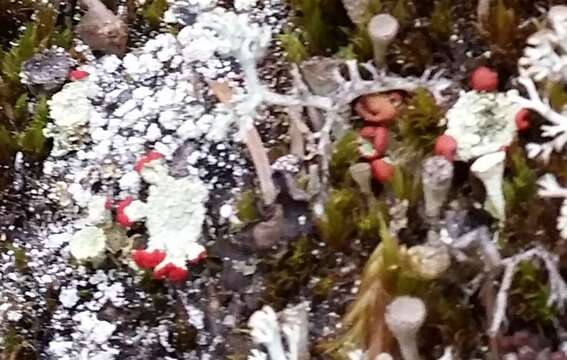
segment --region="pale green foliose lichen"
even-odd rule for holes
[[[517,130],[515,122],[515,117],[520,108],[513,100],[518,91],[512,90],[505,93],[484,93],[473,91],[463,93],[455,104],[446,114],[447,128],[445,134],[454,138],[457,143],[457,160],[468,161],[499,150],[510,145],[516,136]]]

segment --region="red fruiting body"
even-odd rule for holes
[[[377,127],[374,139],[373,144],[374,149],[378,152],[378,157],[382,157],[386,152],[389,142],[389,135],[388,130],[384,127]]]
[[[108,197],[105,202],[105,209],[110,210],[112,209],[112,203],[110,199]]]
[[[371,165],[372,172],[374,179],[382,183],[389,182],[393,178],[395,169],[392,165],[385,161],[381,159],[377,159],[372,162]]]
[[[369,140],[373,140],[376,134],[376,129],[377,131],[378,127],[372,126],[365,126],[360,130],[359,135],[363,138]]]
[[[434,154],[445,157],[447,160],[452,162],[454,159],[457,147],[457,143],[455,139],[448,135],[440,135],[437,139],[434,150]]]
[[[134,167],[135,171],[140,172],[146,164],[158,159],[163,158],[163,155],[158,152],[154,151],[151,151],[137,161]]]
[[[116,220],[121,226],[125,227],[129,227],[134,223],[126,216],[125,211],[126,207],[130,205],[133,201],[133,197],[129,196],[128,197],[118,202],[116,206]]]
[[[166,256],[165,252],[156,249],[152,251],[140,250],[134,250],[132,253],[132,257],[137,266],[144,269],[152,269],[162,262]]]
[[[87,77],[89,74],[88,72],[81,70],[71,70],[69,74],[69,78],[73,81],[81,80]]]
[[[515,123],[518,130],[518,131],[522,131],[527,130],[530,126],[529,117],[531,112],[527,109],[522,109],[516,114],[515,119]]]
[[[171,263],[169,263],[164,266],[159,269],[160,270],[155,271],[153,275],[155,279],[167,279],[173,282],[181,282],[185,280],[188,276],[188,272],[186,269],[178,267]]]
[[[477,91],[482,91],[491,92],[497,90],[499,83],[498,73],[487,67],[482,66],[475,69],[471,74],[469,81],[471,88]]]
[[[168,276],[168,280],[172,282],[182,282],[186,280],[188,276],[188,270],[179,267],[173,266],[169,272]]]
[[[358,142],[359,144],[358,149],[359,155],[364,159],[370,161],[375,159],[379,157],[377,152],[370,141],[359,137]]]

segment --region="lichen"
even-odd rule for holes
[[[446,134],[457,140],[457,159],[467,161],[499,150],[510,145],[515,138],[517,132],[515,117],[521,108],[514,102],[517,91],[510,91],[506,93],[480,93],[473,90],[460,95],[456,104],[446,113],[447,125]]]
[[[90,259],[94,260],[100,258],[104,253],[106,246],[106,237],[103,230],[94,226],[85,226],[84,228],[74,233],[70,242],[70,253],[78,260],[85,260]]]
[[[44,130],[44,135],[54,139],[54,147],[51,153],[54,156],[62,156],[73,150],[78,149],[83,140],[86,132],[86,128],[92,112],[94,111],[90,98],[94,96],[99,90],[96,84],[86,79],[66,84],[61,91],[57,93],[48,101],[49,109],[49,114],[54,122],[48,124]]]
[[[175,178],[169,175],[168,170],[163,159],[159,153],[149,153],[158,157],[153,159],[149,155],[139,161],[142,178],[150,185],[147,198],[145,202],[138,200],[133,201],[124,208],[124,212],[129,222],[143,221],[146,226],[149,236],[146,248],[140,252],[149,255],[156,252],[160,254],[160,258],[157,264],[153,264],[149,267],[155,268],[154,274],[163,273],[164,277],[176,277],[170,273],[175,266],[178,277],[175,281],[183,281],[187,275],[186,266],[187,261],[197,262],[206,252],[205,248],[198,243],[202,234],[202,228],[207,210],[205,206],[209,194],[206,186],[200,179],[191,177]]]

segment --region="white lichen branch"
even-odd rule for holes
[[[518,81],[526,90],[528,97],[516,96],[514,99],[516,103],[524,108],[534,111],[541,115],[549,124],[541,127],[543,137],[552,138],[552,140],[543,144],[531,143],[527,145],[528,157],[533,158],[539,157],[547,163],[552,151],[560,152],[567,143],[567,116],[552,109],[548,99],[542,99],[538,92],[536,85],[532,79],[522,70]]]
[[[251,330],[250,334],[254,342],[264,346],[270,360],[306,360],[309,358],[308,345],[308,303],[303,303],[294,307],[286,309],[281,313],[281,321],[278,320],[278,314],[269,306],[265,306],[251,315],[248,324]],[[248,360],[255,360],[266,359],[266,354],[258,350],[252,350]],[[288,350],[286,353],[282,339],[282,332],[285,337]]]

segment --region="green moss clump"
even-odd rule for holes
[[[400,200],[408,200],[410,204],[415,204],[419,200],[421,193],[421,175],[418,167],[408,166],[405,168],[398,165],[395,169],[393,179],[389,185],[396,198]],[[409,173],[409,169],[413,170],[413,173]]]
[[[292,241],[289,251],[280,258],[275,258],[268,260],[268,278],[266,282],[267,286],[264,295],[264,300],[276,308],[282,308],[290,301],[290,297],[298,294],[298,289],[307,284],[316,271],[317,267],[313,253],[314,248],[314,244],[313,240],[307,237],[301,237]]]
[[[525,204],[531,201],[537,193],[537,178],[535,173],[529,166],[522,150],[520,147],[514,146],[510,151],[509,160],[510,158],[510,168],[511,176],[505,178],[503,187],[508,210],[511,211],[521,204]]]
[[[355,163],[359,159],[358,146],[358,134],[354,131],[349,131],[344,136],[334,143],[334,147],[329,166],[329,170],[332,184],[342,184],[347,177],[349,167]]]
[[[296,25],[302,29],[302,36],[301,40],[305,43],[311,56],[318,55],[324,56],[329,55],[335,52],[342,46],[346,45],[347,39],[344,29],[353,27],[340,0],[291,0],[291,4],[297,15],[295,21]]]
[[[358,209],[364,205],[364,201],[356,191],[346,188],[338,190],[332,190],[325,205],[325,213],[322,219],[317,224],[320,236],[323,241],[336,248],[341,248],[345,246],[348,240],[352,239],[357,234],[358,214]]]
[[[328,353],[340,353],[342,349],[357,348],[369,348],[374,341],[381,342],[386,333],[384,317],[385,309],[391,298],[401,295],[420,295],[426,292],[429,282],[422,279],[413,269],[405,246],[400,246],[396,238],[392,236],[387,226],[384,214],[379,214],[378,219],[381,242],[375,249],[366,263],[361,278],[361,282],[357,296],[343,319],[347,331],[336,340],[324,346]]]
[[[145,7],[142,14],[144,18],[152,27],[156,28],[160,25],[163,15],[167,9],[168,5],[166,0],[151,0]]]
[[[452,27],[451,0],[437,0],[432,13],[430,19],[429,29],[432,37],[437,41],[446,41],[452,33]]]
[[[301,38],[304,37],[300,34],[292,32],[287,32],[279,36],[279,40],[282,42],[282,47],[285,51],[287,60],[293,63],[298,64],[305,60],[308,56],[308,52]]]
[[[10,244],[9,249],[13,251],[14,255],[14,260],[16,269],[21,273],[27,272],[28,268],[28,259],[24,250],[20,248],[11,245]]]
[[[237,216],[242,222],[246,224],[254,222],[258,220],[260,216],[257,206],[257,199],[255,194],[253,190],[248,190],[241,193],[236,201],[236,206]]]
[[[35,110],[32,119],[22,133],[19,134],[19,145],[20,149],[29,154],[35,156],[43,155],[45,146],[45,138],[43,134],[43,129],[48,122],[49,110],[47,103],[47,98],[44,96],[40,96],[35,107]]]
[[[313,289],[313,292],[316,297],[320,299],[327,299],[335,283],[335,281],[331,275],[325,277],[318,280]]]
[[[550,291],[544,274],[530,261],[520,262],[517,268],[510,292],[510,311],[515,317],[527,322],[535,322],[540,325],[551,325],[551,321],[558,315],[557,310],[553,307],[548,305]]]
[[[436,139],[442,132],[442,128],[438,125],[443,115],[443,111],[437,104],[434,97],[425,89],[421,88],[416,90],[406,107],[402,110],[398,120],[396,122],[396,129],[403,144],[403,146],[408,147],[411,151],[423,154],[431,151]]]
[[[28,103],[33,101],[28,91],[20,82],[20,73],[22,64],[37,52],[55,45],[66,47],[71,45],[73,35],[70,30],[56,27],[58,12],[49,4],[44,4],[40,2],[31,2],[28,10],[34,11],[34,21],[27,24],[24,31],[14,41],[10,48],[0,51],[0,162],[8,162],[16,151],[23,151],[36,157],[42,153],[45,147],[42,130],[48,118],[47,98],[40,95],[36,100],[35,111],[28,112]]]
[[[557,111],[562,111],[562,109],[567,103],[567,92],[562,84],[555,82],[550,82],[547,86],[547,96],[553,109]]]
[[[410,19],[411,14],[410,11],[408,4],[408,0],[396,0],[396,1],[391,11],[392,16],[394,16],[399,22],[402,26],[406,25],[411,18]]]

